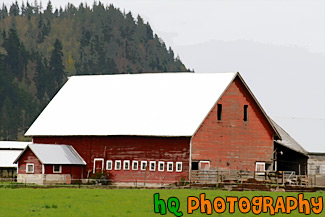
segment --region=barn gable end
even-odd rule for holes
[[[192,162],[206,161],[210,162],[210,169],[217,170],[242,170],[255,171],[255,162],[265,162],[267,166],[272,164],[273,152],[273,137],[277,134],[264,112],[256,100],[251,94],[249,90],[241,78],[238,75],[228,87],[207,116],[195,134],[192,139]],[[244,117],[245,109],[247,109],[246,117]]]

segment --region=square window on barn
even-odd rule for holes
[[[149,166],[149,170],[151,171],[155,171],[156,169],[156,162],[154,161],[150,161]]]
[[[243,117],[244,121],[248,121],[248,105],[244,105],[244,119]]]
[[[173,162],[167,162],[167,170],[168,172],[172,172],[173,170]]]
[[[222,119],[222,104],[217,104],[217,117],[218,121],[221,121]]]
[[[116,160],[115,163],[115,170],[121,170],[121,160]]]
[[[34,173],[34,164],[32,163],[27,163],[26,166],[26,173]]]
[[[192,161],[191,168],[193,170],[199,170],[199,162],[198,161],[194,161],[193,163]]]
[[[53,173],[61,173],[62,171],[62,166],[60,165],[53,165]]]
[[[164,162],[160,161],[158,163],[158,171],[164,171]]]
[[[141,161],[141,170],[146,170],[147,168],[147,161]]]
[[[182,162],[176,162],[176,172],[182,172]]]
[[[138,170],[138,161],[132,161],[132,170]]]
[[[210,161],[199,161],[199,170],[210,170]]]
[[[125,170],[129,170],[130,165],[130,161],[128,160],[124,160],[123,163],[123,169]]]
[[[265,162],[256,162],[256,169],[255,170],[257,175],[264,175],[265,173]]]
[[[106,170],[112,170],[113,167],[112,163],[113,164],[112,160],[107,160],[106,163]]]

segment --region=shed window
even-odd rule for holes
[[[155,171],[156,169],[156,162],[154,161],[150,161],[149,168],[150,171]]]
[[[248,109],[248,105],[244,105],[244,119],[243,117],[244,121],[248,121],[248,112],[247,114]]]
[[[116,160],[115,163],[115,170],[121,170],[121,160]]]
[[[159,160],[158,167],[158,171],[164,171],[164,162],[160,161]]]
[[[176,162],[176,172],[182,172],[182,162]]]
[[[112,164],[113,164],[112,160],[107,160],[106,163],[106,170],[112,170],[112,166],[113,168]]]
[[[32,163],[27,163],[26,166],[26,173],[34,173],[34,164]]]
[[[128,160],[124,160],[123,163],[123,169],[125,170],[129,170],[130,165],[130,161]]]
[[[138,161],[132,161],[132,170],[138,170]]]
[[[168,162],[167,165],[167,170],[168,172],[172,172],[173,170],[173,162]]]
[[[146,170],[147,168],[147,161],[141,161],[141,170]]]
[[[222,119],[222,104],[217,104],[217,117],[218,121],[221,121]]]
[[[61,173],[62,171],[62,166],[60,165],[53,165],[53,173]]]

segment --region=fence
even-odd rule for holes
[[[279,172],[271,171],[260,172],[240,171],[232,171],[204,170],[191,171],[191,183],[196,184],[209,184],[232,183],[242,183],[250,179],[254,179],[258,181],[262,181],[266,183],[279,185],[282,184],[293,185],[308,186],[312,185],[312,179],[305,175],[296,175],[294,171],[283,171]]]
[[[149,187],[158,188],[162,187],[166,188],[183,187],[205,186],[218,187],[225,187],[226,189],[230,189],[239,185],[245,184],[247,185],[252,184],[256,185],[289,186],[312,187],[318,187],[320,186],[315,184],[318,179],[313,176],[297,175],[292,171],[277,172],[267,171],[264,173],[258,172],[258,173],[246,171],[228,171],[206,170],[191,171],[191,180],[187,177],[178,178],[173,181],[161,179],[161,181],[145,179],[131,179],[121,183],[115,183],[107,178],[81,179],[77,179],[63,178],[59,183],[50,179],[54,178],[48,175],[40,177],[40,181],[35,183],[39,185],[60,187],[59,186],[71,187],[76,186],[80,187],[103,186],[134,187],[138,188]],[[21,186],[36,185],[30,180],[19,180],[17,184],[17,178],[0,178],[0,187],[10,185]]]

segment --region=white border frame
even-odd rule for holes
[[[256,162],[255,165],[255,174],[260,175],[264,175],[266,170],[265,166],[265,162]],[[263,165],[264,167],[264,171],[257,171],[258,165]]]
[[[111,160],[107,160],[106,163],[106,170],[112,170],[113,168],[113,161]],[[108,163],[111,163],[111,168],[109,169],[108,167]]]
[[[130,160],[123,160],[123,170],[131,170],[130,169]],[[126,164],[128,164],[128,168],[126,169]]]
[[[158,161],[158,171],[163,172],[165,169],[165,162],[161,161]],[[162,169],[160,169],[160,165],[162,164],[163,165]]]
[[[211,161],[199,161],[199,170],[202,170],[201,165],[201,163],[208,163],[209,167],[208,171],[209,169],[210,171],[210,165],[211,167],[210,162]]]
[[[178,172],[182,172],[183,171],[182,162],[176,162],[176,166],[175,171]],[[179,164],[181,168],[179,171],[178,166]]]
[[[141,161],[141,163],[140,167],[142,171],[143,171],[147,170],[148,166],[148,162],[146,161]],[[143,169],[142,165],[145,164],[145,169]]]
[[[122,169],[122,164],[121,160],[115,160],[114,169],[115,170],[120,170]],[[117,168],[117,163],[120,163],[120,168],[118,169]]]
[[[156,161],[149,161],[149,171],[156,171]],[[151,165],[154,164],[154,169],[151,168]]]
[[[102,161],[102,165],[101,172],[103,172],[104,166],[104,159],[102,158],[94,158],[93,172],[95,175],[96,171],[96,167],[95,169],[96,163],[96,161]]]
[[[34,169],[35,165],[34,167],[34,163],[27,163],[26,166],[26,175],[28,173],[29,174],[33,174],[35,170]],[[28,171],[28,166],[31,166],[29,165],[33,166],[33,170],[32,171]]]
[[[132,170],[138,170],[139,166],[139,161],[135,160],[133,160],[132,163]],[[136,165],[136,169],[134,169],[134,166],[135,162],[137,166]]]
[[[53,173],[59,174],[62,173],[62,165],[59,165],[59,171],[55,171],[54,168],[56,165],[53,165]]]
[[[173,162],[167,162],[167,172],[173,172],[173,168],[174,170],[173,166],[174,168]],[[170,171],[169,167],[171,164],[172,168]]]

